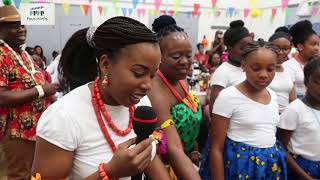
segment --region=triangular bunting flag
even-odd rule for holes
[[[70,6],[70,4],[63,3],[62,5],[64,14],[66,15],[69,14]]]
[[[167,11],[166,10],[162,10],[159,12],[163,15],[166,15],[167,13]]]
[[[133,7],[135,10],[139,2],[139,0],[132,0]]]
[[[80,8],[83,14],[86,16],[88,15],[88,13],[90,6],[88,5],[80,5]]]
[[[132,8],[128,8],[128,15],[131,16],[133,12],[133,9]]]
[[[221,11],[216,11],[215,15],[216,17],[220,17],[221,15]]]
[[[272,8],[271,12],[271,16],[272,20],[274,19],[277,13],[277,8]]]
[[[115,4],[119,1],[117,0],[111,0],[114,6],[115,5],[117,5]]]
[[[119,8],[118,7],[114,7],[114,11],[117,16],[119,13]]]
[[[104,6],[103,9],[103,15],[106,16],[108,12],[108,6]]]
[[[121,8],[123,15],[124,16],[126,16],[127,12],[127,8]]]
[[[311,12],[312,15],[314,16],[318,14],[319,8],[318,6],[313,6]]]
[[[289,0],[281,0],[281,4],[282,10],[286,9],[289,3]]]
[[[154,4],[156,9],[159,10],[162,3],[162,0],[154,0]]]
[[[168,10],[167,13],[171,16],[173,16],[175,12],[174,10]]]
[[[142,17],[140,16],[144,17],[146,13],[146,9],[142,8],[141,8],[137,10],[138,16],[138,17]]]
[[[250,12],[250,9],[249,8],[245,8],[243,11],[244,15],[244,18],[247,18]]]
[[[233,17],[235,10],[235,8],[233,7],[229,7],[227,10],[226,15],[227,13],[227,17]]]
[[[98,6],[98,10],[101,17],[103,14],[102,15],[103,12],[103,6]]]
[[[287,18],[288,17],[290,13],[289,14],[289,9],[287,7],[285,10],[285,17]]]
[[[218,0],[211,0],[212,6],[214,9],[216,7],[217,1]]]
[[[91,4],[93,0],[88,0],[89,2],[89,4]]]
[[[21,2],[21,0],[14,0],[15,5],[17,9],[19,9]]]

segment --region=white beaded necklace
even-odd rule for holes
[[[24,54],[26,55],[28,60],[31,67],[31,70],[27,68],[27,67],[24,63],[22,59],[18,55],[10,46],[1,39],[0,40],[0,44],[2,44],[7,48],[8,48],[10,52],[14,55],[16,60],[23,69],[31,76],[33,81],[37,84],[35,80],[34,74],[38,72],[35,68],[34,64],[32,60],[32,59],[28,53],[23,50]]]

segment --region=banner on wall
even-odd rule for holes
[[[55,4],[53,3],[22,3],[19,10],[21,17],[21,23],[25,25],[54,25],[55,23]]]

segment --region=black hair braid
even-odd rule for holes
[[[265,48],[270,50],[276,54],[277,55],[278,55],[279,49],[278,47],[269,42],[264,41],[263,39],[258,39],[260,40],[249,43],[243,51],[242,53],[242,57],[245,58],[250,54],[253,52],[254,52],[260,49],[261,48]]]
[[[63,91],[67,92],[79,86],[94,80],[99,73],[98,65],[97,62],[103,54],[106,54],[111,60],[116,61],[116,54],[120,52],[120,50],[130,45],[147,42],[157,44],[158,40],[157,34],[153,32],[140,22],[130,18],[118,16],[118,17],[111,18],[99,26],[94,33],[89,43],[87,41],[87,34],[88,28],[80,30],[73,34],[64,47],[59,64],[59,71],[60,75],[59,80]]]
[[[58,67],[59,77],[59,81],[61,89],[66,93],[73,89],[77,87],[85,84],[88,82],[93,81],[98,74],[98,67],[95,56],[93,56],[95,50],[91,48],[88,44],[86,39],[86,35],[88,28],[86,28],[78,31],[72,35],[65,45],[62,51]]]
[[[154,21],[152,25],[152,30],[156,32],[159,38],[161,38],[170,34],[170,33],[177,32],[184,32],[184,29],[180,27],[177,25],[175,20],[171,16],[165,15],[163,15],[154,20]]]

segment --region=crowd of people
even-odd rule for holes
[[[205,36],[202,42],[197,44],[197,52],[192,52],[192,44],[188,35],[172,16],[162,15],[155,19],[150,29],[137,20],[121,16],[110,18],[99,26],[80,29],[69,38],[60,54],[56,51],[52,52],[53,60],[50,64],[44,55],[41,46],[26,47],[26,27],[21,24],[21,18],[14,6],[6,5],[0,8],[0,162],[0,168],[6,170],[0,176],[5,176],[8,180],[19,179],[81,179],[94,180],[98,179],[169,180],[224,180],[245,179],[268,180],[305,180],[320,179],[320,39],[309,20],[300,21],[289,27],[279,27],[271,37],[255,40],[254,33],[249,31],[242,20],[232,21],[225,32],[217,31],[213,42],[209,43]],[[136,142],[136,134],[133,130],[133,121],[144,121],[134,116],[138,106],[151,106],[156,116],[157,128],[153,134],[140,142]],[[198,97],[199,90],[207,93],[206,97],[202,99]]]

